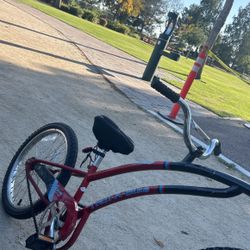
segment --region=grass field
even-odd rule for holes
[[[250,86],[246,83],[234,76],[206,65],[202,77],[202,81],[195,80],[187,98],[203,106],[221,116],[234,117],[239,117],[250,122]],[[118,33],[96,24],[92,23],[69,14],[35,0],[20,0],[20,2],[27,4],[74,27],[95,37],[131,55],[147,62],[152,52],[153,47],[137,39]],[[193,64],[193,60],[181,57],[180,61],[176,62],[164,57],[160,63],[160,67],[185,80],[187,75],[191,69]],[[181,81],[168,81],[172,84],[180,88],[182,87]]]

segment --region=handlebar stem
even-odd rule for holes
[[[184,115],[184,130],[183,135],[185,144],[191,154],[198,150],[197,149],[197,148],[192,141],[191,136],[191,135],[192,113],[188,104],[184,99],[180,97],[178,101],[178,103],[181,107],[183,111]],[[200,159],[207,159],[214,151],[217,145],[219,145],[219,140],[217,139],[211,139],[206,135],[204,131],[200,129],[198,125],[194,122],[194,123],[203,133],[207,140],[209,140],[209,144],[202,154],[202,155],[199,156]]]
[[[197,148],[193,143],[191,139],[191,128],[192,116],[190,108],[186,101],[182,98],[180,96],[178,103],[181,107],[184,113],[184,120],[185,118],[184,125],[184,140],[185,144],[191,153],[195,152],[197,149]]]

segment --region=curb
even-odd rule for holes
[[[244,175],[250,178],[250,172],[246,170],[246,169],[230,159],[222,154],[221,153],[218,157],[217,155],[218,160],[220,161],[229,167],[234,169],[238,171]],[[150,110],[147,110],[147,113],[148,112],[159,119],[163,122],[165,123],[178,133],[183,134],[183,130],[171,122],[163,118],[155,112]],[[193,136],[191,136],[192,140],[202,147],[207,148],[207,145],[200,140]]]

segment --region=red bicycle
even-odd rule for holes
[[[158,78],[154,78],[151,86],[168,98],[182,107],[185,116],[184,133],[184,141],[189,150],[188,155],[180,162],[159,161],[146,164],[129,164],[105,170],[97,170],[108,151],[128,155],[133,151],[134,147],[133,141],[120,130],[118,126],[107,117],[103,116],[95,117],[93,132],[98,142],[95,147],[88,147],[83,150],[86,156],[82,163],[87,162],[87,171],[74,169],[78,150],[76,135],[70,127],[61,123],[54,123],[46,125],[35,132],[23,143],[13,158],[9,166],[4,179],[2,193],[2,203],[7,214],[18,219],[25,219],[33,217],[36,232],[26,240],[26,247],[34,250],[55,249],[62,250],[69,249],[76,241],[87,220],[92,213],[111,204],[135,197],[158,194],[176,194],[223,198],[233,197],[242,194],[250,195],[250,185],[245,182],[230,175],[199,165],[192,163],[194,159],[199,158],[205,159],[213,153],[217,155],[221,153],[220,144],[217,139],[209,139],[209,146],[205,149],[197,146],[192,142],[190,133],[192,118],[188,104],[177,94],[165,86]],[[148,170],[177,171],[185,172],[208,177],[228,186],[224,188],[219,188],[176,185],[163,185],[142,187],[115,194],[100,200],[88,206],[84,206],[80,202],[84,195],[89,183],[105,178],[131,172]],[[73,197],[64,188],[72,175],[83,179]],[[234,248],[208,248],[212,249],[236,249]],[[40,218],[37,220],[38,213]]]

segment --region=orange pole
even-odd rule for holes
[[[188,76],[182,89],[180,93],[180,95],[184,100],[189,90],[190,89],[194,79],[195,79],[196,75],[200,68],[203,64],[206,57],[206,55],[208,48],[207,46],[203,46],[203,48],[199,54]],[[175,103],[177,104],[174,104],[172,109],[169,115],[167,116],[170,117],[172,119],[176,119],[176,117],[178,113],[180,108],[179,104]]]

